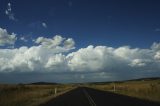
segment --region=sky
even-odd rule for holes
[[[41,81],[50,82],[68,83],[73,82],[90,82],[111,81],[133,79],[145,77],[160,77],[160,13],[159,15],[160,7],[160,1],[156,0],[0,0],[0,83],[25,83]]]

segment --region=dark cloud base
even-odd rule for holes
[[[102,82],[115,81],[119,81],[135,79],[140,78],[155,77],[160,77],[160,72],[154,71],[147,72],[139,71],[138,73],[137,71],[135,75],[135,72],[126,73],[120,72],[122,73],[109,73],[103,72],[85,73],[66,73],[32,73],[1,73],[0,76],[0,83],[9,83],[13,84],[24,83],[42,82],[48,82],[65,83],[74,83],[91,82]]]

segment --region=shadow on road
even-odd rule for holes
[[[90,88],[83,87],[79,87],[79,88],[74,89],[66,93],[51,100],[44,104],[39,105],[42,106],[91,106],[88,99],[87,98],[84,92],[84,90],[86,91],[93,100],[96,105],[97,106],[160,106],[160,104],[158,103],[153,102],[145,100],[143,100],[127,96],[116,94],[109,92],[97,90]]]

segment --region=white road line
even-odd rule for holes
[[[94,101],[90,96],[84,88],[83,91],[89,102],[91,106],[96,106],[95,102]]]

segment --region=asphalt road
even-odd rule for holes
[[[127,96],[120,95],[109,92],[97,90],[89,88],[84,87],[80,87],[75,89],[74,89],[62,95],[57,97],[52,100],[51,100],[44,104],[40,105],[41,106],[160,106],[160,104],[158,103],[153,102],[139,99],[134,98]]]

